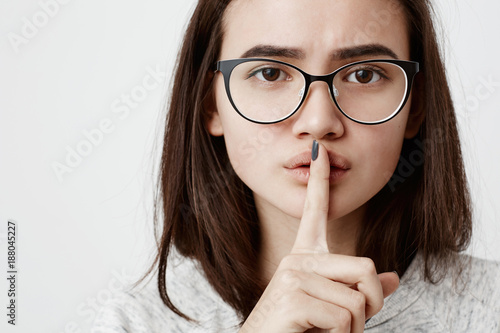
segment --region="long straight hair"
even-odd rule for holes
[[[198,261],[207,279],[222,299],[234,308],[243,320],[250,314],[265,288],[264,282],[260,280],[256,265],[260,246],[260,229],[251,190],[237,177],[229,162],[223,138],[210,136],[205,126],[208,115],[205,107],[210,100],[213,65],[218,59],[224,32],[224,13],[231,0],[200,0],[191,18],[178,56],[170,102],[168,106],[160,172],[155,221],[158,250],[155,260],[148,273],[156,272],[158,276],[158,287],[163,303],[184,319],[193,320],[184,314],[171,302],[166,289],[166,272],[170,250],[174,246],[181,255]],[[432,20],[432,9],[428,0],[391,0],[405,11],[410,36],[411,58],[422,66],[417,86],[421,87],[418,97],[426,115],[416,138],[404,142],[400,161],[392,177],[381,191],[369,201],[368,217],[359,235],[356,255],[371,257],[379,271],[397,271],[402,275],[417,252],[423,254],[425,279],[435,283],[456,263],[457,254],[467,247],[471,234],[471,219],[470,202],[453,106]]]

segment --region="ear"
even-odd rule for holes
[[[219,113],[216,111],[214,111],[209,114],[209,116],[206,121],[206,127],[209,133],[213,136],[221,136],[224,134],[222,124]]]
[[[412,90],[411,108],[406,127],[405,132],[404,138],[409,139],[413,138],[418,134],[420,127],[423,122],[425,118],[424,97],[425,99],[424,90],[424,84],[423,86],[424,79],[423,74],[417,74],[414,80]]]
[[[223,136],[223,128],[221,119],[218,111],[217,110],[215,99],[215,93],[213,88],[214,82],[214,72],[210,71],[207,76],[207,80],[209,80],[209,92],[203,103],[204,108],[206,116],[205,121],[205,125],[208,132],[213,136]]]

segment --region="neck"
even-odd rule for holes
[[[256,200],[258,214],[261,231],[261,250],[259,254],[259,271],[264,281],[269,282],[282,259],[291,252],[296,236],[300,222],[299,218],[292,217],[273,207],[270,207],[260,203]],[[349,214],[340,218],[330,220],[328,224],[328,247],[330,253],[356,256],[357,234],[365,212],[365,207],[363,206]]]

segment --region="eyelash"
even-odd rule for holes
[[[347,73],[344,76],[343,80],[349,82],[348,79],[349,77],[359,71],[370,71],[377,75],[381,78],[385,80],[391,81],[386,72],[386,71],[381,68],[367,65],[360,65],[360,67],[352,69]],[[263,71],[267,69],[272,69],[276,70],[280,72],[279,76],[286,75],[288,79],[289,75],[284,69],[280,68],[274,64],[264,65],[260,67],[249,72],[246,78],[247,80],[260,74],[262,75]],[[269,81],[264,79],[256,78],[260,81],[264,83],[275,83],[284,80]],[[380,79],[372,83],[373,84],[381,80]],[[368,82],[364,84],[369,84]]]
[[[274,69],[280,71],[280,76],[282,72],[283,73],[288,76],[290,76],[284,70],[277,67],[260,67],[260,68],[253,70],[249,73],[246,79],[249,79],[257,75],[267,69]],[[271,80],[270,82],[272,82]]]
[[[379,68],[368,66],[364,66],[366,67],[361,67],[353,69],[348,73],[346,73],[346,77],[347,77],[359,71],[371,71],[379,75],[383,78],[387,80],[390,80],[386,74],[385,75],[385,71]]]

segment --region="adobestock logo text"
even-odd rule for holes
[[[38,2],[40,8],[32,14],[30,18],[23,16],[21,19],[22,24],[19,33],[11,32],[7,33],[7,37],[14,51],[18,53],[20,49],[21,45],[26,45],[31,40],[37,36],[40,30],[47,26],[52,18],[54,18],[59,12],[62,5],[68,4],[72,0],[42,0]]]
[[[65,157],[59,161],[53,161],[51,164],[52,169],[59,182],[63,182],[65,174],[72,173],[74,169],[80,166],[85,158],[89,156],[94,150],[94,149],[102,144],[107,136],[114,131],[118,122],[128,118],[132,110],[138,108],[143,101],[149,96],[150,92],[159,87],[164,80],[166,75],[164,71],[157,65],[155,70],[149,66],[146,67],[146,72],[139,84],[132,87],[129,92],[123,93],[112,101],[109,115],[100,119],[93,128],[84,129],[81,133],[81,138],[75,145],[65,145]]]

